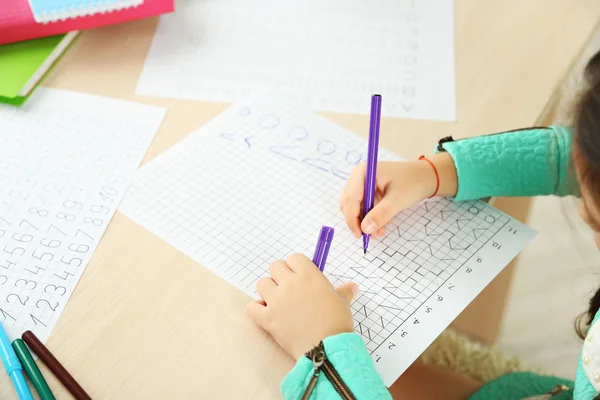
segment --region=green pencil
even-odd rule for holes
[[[41,399],[42,400],[55,400],[55,399],[41,372],[32,357],[26,345],[22,339],[16,339],[11,343],[24,369],[37,391]]]

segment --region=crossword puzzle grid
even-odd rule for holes
[[[251,105],[232,108],[207,126],[188,136],[166,154],[145,166],[121,205],[121,211],[178,249],[248,294],[257,298],[255,288],[257,280],[268,273],[269,264],[296,251],[312,257],[320,227],[328,224],[336,229],[325,273],[335,286],[348,281],[357,282],[361,293],[352,306],[356,329],[372,352],[397,329],[465,262],[508,222],[509,218],[481,202],[456,203],[446,199],[429,200],[403,212],[392,221],[385,238],[372,240],[368,254],[363,255],[361,239],[352,238],[338,207],[339,196],[345,181],[323,169],[268,151],[270,142],[288,132],[298,132],[300,120],[319,148],[326,138],[344,150],[366,147],[365,140],[349,133],[328,121],[295,109],[284,101],[272,105],[268,96],[255,100]],[[395,158],[382,149],[382,159]]]

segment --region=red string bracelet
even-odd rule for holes
[[[432,167],[435,173],[436,177],[436,188],[434,192],[429,198],[431,198],[437,195],[440,185],[440,180],[439,175],[437,169],[434,164],[423,155],[422,154],[419,158],[419,160],[424,160],[428,162]]]

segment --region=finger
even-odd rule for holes
[[[372,233],[372,237],[376,238],[379,237],[385,236],[385,226],[380,228],[373,234]]]
[[[363,185],[361,191],[361,197],[359,201],[353,201],[351,196],[347,198],[345,203],[340,206],[341,209],[346,221],[347,226],[349,227],[354,237],[357,238],[361,236],[362,232],[360,225],[363,210],[362,195],[364,192],[364,176],[360,182]],[[374,198],[374,205],[376,205],[383,199],[383,194],[381,190],[377,189]]]
[[[376,190],[382,192],[386,192],[386,191],[389,186],[391,182],[390,177],[384,174],[378,174],[376,178]]]
[[[307,272],[305,271],[311,272],[315,271],[320,273],[319,269],[316,266],[309,258],[302,254],[294,253],[289,256],[286,261],[287,266],[294,272],[298,273],[301,272]]]
[[[292,271],[283,260],[277,260],[269,265],[269,272],[273,280],[278,284],[283,281],[293,273]]]
[[[347,283],[343,284],[336,288],[336,292],[347,302],[348,306],[357,295],[359,291],[359,288],[357,284],[350,282],[351,283]]]
[[[378,190],[375,192],[374,201],[374,206],[376,205],[382,200],[383,196],[382,192]]]
[[[347,183],[345,187],[345,193],[346,197],[352,197],[358,201],[362,201],[364,193],[364,183],[366,175],[366,163],[364,162],[355,166],[352,170],[349,178]]]
[[[374,238],[380,237],[385,235],[385,225],[389,224],[389,220],[384,226],[384,227],[379,228],[377,231],[370,235]],[[375,194],[374,201],[374,207],[378,205],[382,199],[383,195],[381,191],[377,190]]]
[[[360,237],[361,233],[360,225],[361,207],[361,203],[356,201],[350,201],[343,206],[342,210],[346,223],[354,237],[356,238]]]
[[[258,302],[253,302],[248,304],[246,308],[247,313],[251,320],[263,329],[267,330],[266,329],[268,318],[268,312],[266,306]]]
[[[270,297],[274,289],[276,289],[277,285],[273,279],[269,277],[264,277],[259,279],[257,283],[257,291],[260,296],[264,301],[268,303]]]
[[[362,163],[353,168],[349,177],[342,191],[340,205],[343,205],[347,200],[351,199],[362,203],[364,192],[364,184],[366,172],[366,164]]]
[[[362,235],[361,224],[360,218],[362,217],[362,202],[354,202],[348,201],[342,208],[342,212],[346,220],[346,223],[350,229],[354,237],[357,238]],[[374,197],[374,207],[383,199],[383,194],[378,190],[377,190]],[[378,234],[374,234],[375,238]]]
[[[377,190],[376,189],[374,197],[373,208],[375,208],[381,201],[383,197],[383,193],[381,191]],[[376,233],[376,232],[372,234],[373,235],[377,234]]]
[[[364,183],[366,167],[366,164],[363,163],[354,168],[347,183],[342,192],[340,206],[346,220],[347,225],[355,237],[359,237],[361,235],[360,224],[360,217],[361,209],[364,193]]]
[[[398,211],[398,202],[395,197],[388,194],[366,215],[361,224],[362,231],[367,234],[372,234],[384,226],[387,221],[391,220]]]

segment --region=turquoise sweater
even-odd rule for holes
[[[495,196],[578,195],[579,191],[570,161],[572,149],[572,138],[570,132],[562,127],[553,126],[548,128],[527,129],[443,143],[441,151],[447,151],[453,158],[457,169],[458,185],[457,201],[469,200]],[[386,400],[391,398],[360,336],[354,333],[347,333],[325,338],[324,344],[327,357],[357,399]],[[530,374],[516,374],[506,379],[501,378],[484,386],[472,399],[507,398],[501,396],[512,394],[515,384],[521,397],[541,394],[558,383],[571,382]],[[281,385],[281,394],[285,400],[300,400],[313,374],[313,364],[304,356],[286,376]],[[336,399],[340,398],[325,376],[321,373],[310,399]]]

